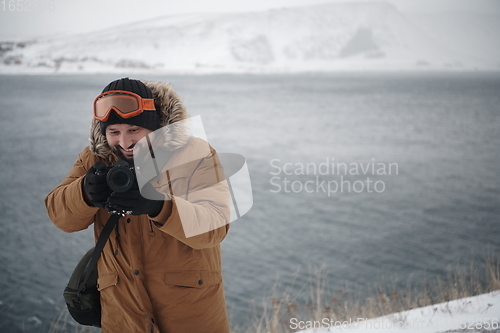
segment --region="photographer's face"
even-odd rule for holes
[[[112,147],[119,157],[129,161],[133,161],[133,149],[136,143],[146,135],[152,132],[151,130],[138,126],[134,125],[124,124],[114,124],[106,127],[106,138],[108,143],[110,147]]]

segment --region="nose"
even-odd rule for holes
[[[118,144],[124,149],[128,149],[136,142],[134,142],[132,137],[126,133],[121,133],[118,140]]]

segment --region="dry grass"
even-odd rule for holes
[[[396,281],[392,281],[392,288],[380,285],[375,287],[370,297],[362,298],[351,294],[347,284],[346,289],[329,291],[327,274],[323,268],[314,269],[310,271],[309,296],[309,304],[297,304],[295,295],[287,290],[263,302],[262,306],[255,308],[248,328],[233,327],[232,333],[290,333],[295,331],[290,328],[290,318],[296,318],[302,321],[321,321],[324,317],[342,322],[362,318],[372,318],[411,309],[500,290],[500,258],[490,255],[482,270],[484,279],[480,279],[479,271],[472,262],[467,268],[454,268],[449,265],[446,279],[438,278],[434,281],[415,284],[410,278],[403,293],[388,290],[395,290]],[[275,291],[279,289],[276,285]]]
[[[467,269],[454,269],[448,266],[448,274],[445,280],[438,278],[430,283],[414,284],[412,280],[408,279],[404,294],[389,290],[395,290],[396,281],[391,281],[392,286],[375,286],[371,297],[365,298],[350,294],[348,283],[343,290],[329,290],[328,277],[326,271],[323,267],[311,269],[308,287],[301,291],[309,294],[310,303],[301,305],[297,301],[298,292],[292,292],[291,288],[286,289],[278,295],[279,283],[275,285],[273,292],[274,296],[264,301],[262,305],[254,308],[248,328],[232,327],[232,333],[292,333],[290,326],[290,318],[307,321],[320,321],[324,318],[328,318],[338,321],[348,321],[352,318],[373,318],[406,310],[472,296],[500,289],[500,258],[490,255],[484,267],[484,284],[479,277],[479,271],[472,262]],[[69,316],[67,309],[63,309],[58,318],[54,319],[50,333],[68,332],[75,333],[98,333],[100,329],[67,324],[73,320]]]

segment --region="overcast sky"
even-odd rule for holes
[[[35,12],[33,7],[25,8],[32,0],[5,0],[4,3],[0,3],[0,37],[32,37],[49,35],[61,33],[82,33],[99,30],[130,22],[144,20],[170,14],[201,12],[217,12],[256,11],[274,8],[302,6],[330,2],[360,2],[356,0],[214,0],[166,0],[162,1],[154,0],[37,0],[52,5],[42,11],[40,7]],[[390,0],[400,11],[427,11],[456,9],[463,10],[473,10],[500,13],[500,0]],[[380,0],[365,0],[362,2],[371,2]],[[14,7],[16,1],[19,7]]]

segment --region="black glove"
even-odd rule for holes
[[[106,180],[107,168],[105,164],[98,160],[92,167],[90,167],[87,171],[84,181],[84,189],[90,199],[91,203],[96,207],[102,208],[106,208],[106,202],[109,196],[112,192],[108,186]]]
[[[128,191],[123,193],[114,192],[109,196],[107,204],[109,209],[112,211],[121,212],[125,214],[136,215],[140,215],[147,214],[152,217],[157,216],[160,212],[163,206],[164,202],[163,200],[150,200],[143,197],[138,189],[132,189]]]

